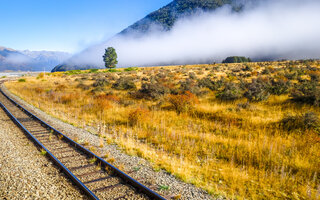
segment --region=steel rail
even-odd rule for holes
[[[96,163],[99,163],[102,167],[111,169],[113,172],[121,178],[128,184],[134,187],[137,191],[142,193],[146,195],[151,199],[158,200],[167,200],[154,191],[139,182],[128,175],[111,164],[107,162],[95,154],[78,143],[74,141],[42,120],[26,109],[11,98],[0,89],[0,92],[11,102],[30,117],[39,122],[44,127],[52,131],[52,133],[58,135],[62,136],[62,139],[87,155],[91,157],[96,159]],[[38,140],[20,123],[18,119],[14,117],[6,107],[0,102],[0,105],[7,114],[18,126],[20,128],[30,137],[35,144],[46,151],[48,156],[68,175],[75,184],[79,186],[79,188],[83,190],[90,198],[95,199],[100,199],[91,191],[68,169]]]

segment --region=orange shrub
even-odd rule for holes
[[[193,107],[197,102],[198,104],[198,99],[195,95],[188,91],[184,93],[186,94],[170,95],[168,95],[167,100],[168,98],[168,102],[172,105],[174,109],[177,113],[178,115],[183,112],[187,112],[193,109]]]
[[[118,96],[114,95],[106,95],[105,98],[106,99],[115,103],[119,103],[120,102],[120,98]]]
[[[60,97],[60,102],[63,104],[70,104],[70,103],[78,98],[78,95],[77,94],[69,93],[70,94],[65,94]]]
[[[62,85],[58,85],[55,90],[56,91],[64,91],[67,87],[65,85],[61,84]]]
[[[145,109],[141,108],[137,108],[137,109],[131,111],[128,116],[128,121],[129,125],[133,126],[146,119],[149,113],[149,111]]]
[[[111,107],[108,97],[107,99],[107,95],[103,94],[99,95],[97,95],[94,100],[94,103],[99,110],[100,108],[103,112],[103,110],[111,108]]]
[[[40,94],[40,93],[44,92],[44,89],[42,88],[37,87],[34,89],[36,93]]]

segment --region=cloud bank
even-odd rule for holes
[[[142,66],[168,64],[174,63],[177,64],[219,62],[226,57],[235,55],[256,58],[295,59],[320,58],[320,1],[316,0],[267,0],[261,2],[254,6],[249,6],[242,12],[238,13],[232,12],[230,7],[226,6],[212,12],[199,12],[196,16],[179,19],[170,31],[166,32],[155,31],[142,37],[126,36],[118,35],[106,42],[90,47],[74,57],[69,61],[75,64],[94,64],[99,66],[103,66],[102,57],[105,48],[112,45],[116,50],[118,54],[119,66],[123,67],[130,66]]]

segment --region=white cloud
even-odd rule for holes
[[[171,31],[162,33],[154,32],[148,34],[141,38],[118,36],[106,42],[91,47],[73,58],[73,61],[79,64],[97,64],[103,66],[102,57],[105,48],[109,46],[114,46],[118,54],[119,66],[131,66],[154,65],[169,63],[201,63],[211,61],[220,61],[226,57],[235,55],[251,57],[253,58],[274,56],[278,59],[282,58],[293,59],[316,58],[320,58],[320,2],[315,0],[307,0],[303,1],[295,0],[272,0],[265,1],[257,6],[248,8],[244,12],[238,13],[232,12],[230,7],[226,6],[211,13],[201,13],[193,17],[185,18],[178,20]]]

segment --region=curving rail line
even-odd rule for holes
[[[166,200],[164,198],[152,190],[140,183],[111,164],[107,162],[92,152],[52,127],[24,108],[8,96],[0,89],[0,106],[14,122],[19,128],[23,130],[26,135],[60,168],[86,195],[92,199],[145,199]]]

